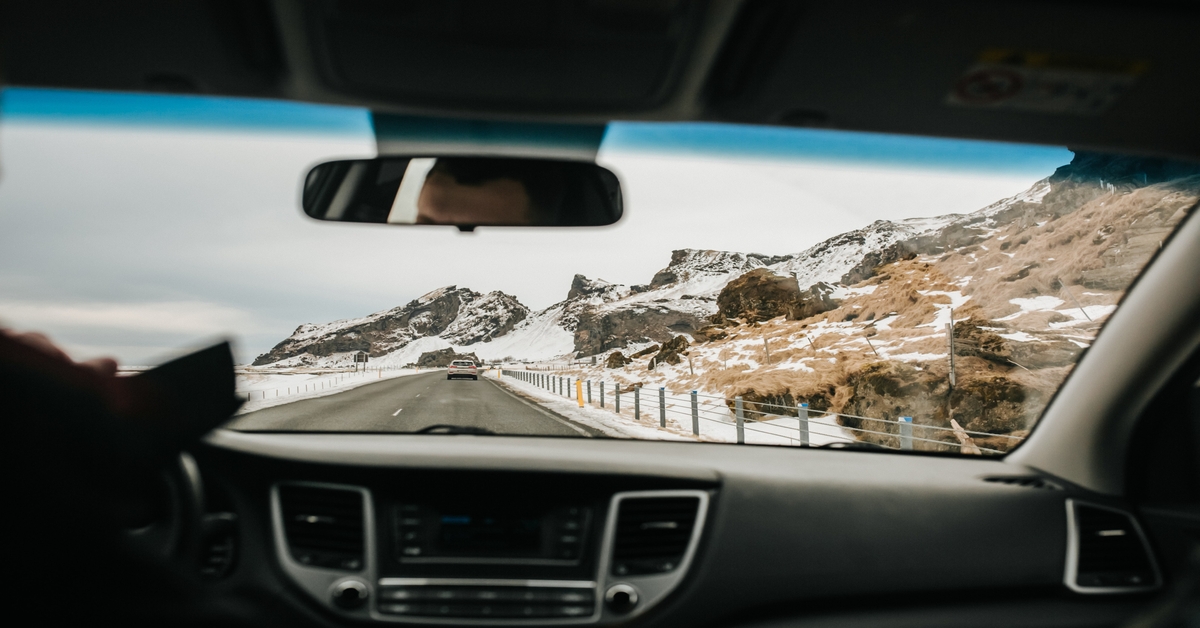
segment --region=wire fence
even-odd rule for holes
[[[1002,454],[1021,441],[1024,437],[964,429],[951,419],[949,426],[914,421],[914,417],[904,416],[893,419],[870,417],[813,409],[805,402],[788,403],[701,394],[697,391],[677,392],[661,387],[623,386],[615,382],[596,381],[557,373],[557,368],[539,369],[499,369],[499,375],[521,381],[561,397],[576,401],[579,407],[589,406],[630,415],[640,425],[647,418],[660,429],[688,432],[697,437],[747,444],[748,434],[756,436],[752,441],[803,446],[837,443],[900,450],[953,451],[972,454]],[[974,442],[978,439],[999,439],[982,444]]]
[[[337,371],[302,382],[287,386],[277,386],[269,388],[258,388],[251,390],[239,390],[237,394],[247,401],[255,401],[311,394],[342,387],[349,383],[357,383],[369,378],[382,379],[385,373],[392,371],[405,370],[400,367],[390,366],[369,367],[364,366],[355,370],[349,370]],[[274,374],[269,371],[257,371],[252,374]],[[296,375],[293,373],[288,373],[289,378]]]

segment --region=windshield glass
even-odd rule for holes
[[[298,209],[301,180],[317,162],[376,156],[370,113],[359,109],[228,99],[9,89],[4,94],[0,139],[0,324],[50,334],[78,359],[114,355],[130,373],[225,336],[236,342],[241,410],[228,426],[240,430],[384,431],[487,434],[656,439],[794,446],[840,445],[967,454],[999,454],[1018,446],[1141,270],[1200,197],[1200,169],[1191,164],[1048,147],[813,130],[710,124],[612,123],[597,160],[620,177],[627,206],[621,222],[606,228],[399,228],[313,222]]]

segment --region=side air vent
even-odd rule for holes
[[[1159,583],[1158,572],[1148,545],[1133,517],[1122,511],[1101,507],[1069,502],[1068,508],[1072,515],[1071,544],[1067,574],[1069,587],[1082,592],[1118,592],[1143,590],[1156,587]]]
[[[1020,487],[1051,490],[1062,490],[1061,486],[1044,478],[1037,476],[996,476],[983,478],[985,482],[1005,484]]]
[[[279,489],[280,508],[286,543],[293,559],[303,565],[351,571],[363,569],[365,536],[364,523],[364,494],[356,490],[292,485],[281,485]]]
[[[664,573],[675,570],[683,560],[693,534],[700,504],[700,498],[693,496],[675,497],[627,497],[619,502],[613,546],[611,573],[618,576]]]

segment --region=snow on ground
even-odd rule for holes
[[[323,371],[307,369],[290,371],[272,370],[238,370],[236,374],[236,389],[238,395],[244,402],[237,414],[241,414],[298,401],[331,395],[383,380],[416,374],[418,369],[392,369],[360,371]]]
[[[627,387],[621,392],[621,414],[615,412],[614,398],[615,382],[605,382],[605,408],[600,407],[599,382],[592,382],[592,403],[585,401],[581,408],[574,396],[574,377],[568,385],[569,397],[544,389],[515,377],[498,376],[496,381],[537,399],[539,403],[557,413],[610,436],[656,440],[670,440],[736,443],[736,420],[722,399],[708,395],[698,395],[699,438],[692,433],[690,397],[686,394],[672,393],[664,394],[666,413],[666,428],[659,426],[660,416],[658,390],[650,387],[643,388],[639,394],[641,419],[634,418],[634,393]],[[763,421],[747,421],[744,425],[744,442],[748,444],[800,445],[799,419],[794,417],[779,417]],[[854,438],[830,417],[814,416],[809,419],[810,444],[815,446],[835,442],[853,442]],[[570,377],[552,372],[541,372],[552,377]]]
[[[970,296],[964,296],[961,292],[957,291],[920,290],[919,293],[928,296],[944,296],[950,298],[950,303],[946,304],[935,304],[938,310],[934,320],[932,322],[920,325],[917,327],[932,327],[936,329],[941,329],[952,322],[952,312],[966,303],[970,298]]]
[[[1039,339],[1029,334],[1021,331],[1004,334],[997,334],[999,337],[1018,342],[1029,342],[1038,341]]]

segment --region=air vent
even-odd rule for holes
[[[1068,564],[1068,585],[1077,590],[1087,592],[1115,592],[1141,590],[1156,587],[1158,583],[1157,570],[1148,546],[1132,516],[1127,513],[1107,508],[1073,503],[1073,564]]]
[[[619,502],[613,549],[611,572],[619,576],[671,572],[679,566],[689,546],[696,520],[700,501],[698,497],[627,497]]]
[[[1052,490],[1062,490],[1061,486],[1044,478],[1037,476],[996,476],[994,477],[985,477],[984,481],[1028,488]]]
[[[282,522],[289,551],[296,562],[305,565],[352,571],[362,570],[364,562],[364,494],[356,490],[284,485],[279,488]]]

